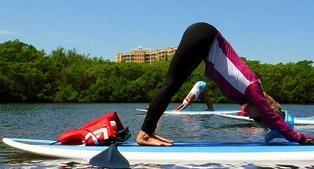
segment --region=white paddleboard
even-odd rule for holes
[[[239,110],[221,110],[209,111],[193,110],[173,111],[175,110],[167,110],[163,113],[167,114],[178,115],[205,115],[222,114],[235,114],[241,111]],[[135,109],[138,111],[143,112],[147,112],[147,110],[145,109]]]
[[[270,161],[278,163],[280,161],[292,162],[293,161],[314,161],[314,146],[302,146],[296,143],[284,142],[280,142],[268,144],[264,142],[234,143],[229,143],[192,142],[188,143],[174,143],[174,145],[166,147],[150,146],[140,146],[135,143],[124,143],[118,145],[118,149],[121,153],[131,164],[142,163],[169,164],[169,163],[174,164],[178,163],[183,164],[203,164],[213,162],[245,162]],[[43,156],[62,158],[78,159],[82,159],[87,161],[107,148],[106,146],[59,145],[61,144],[49,145],[55,141],[51,140],[28,139],[8,138],[4,138],[3,142],[8,145],[17,149]]]
[[[294,124],[297,125],[314,125],[314,117],[294,117]],[[222,117],[236,120],[251,122],[255,121],[254,120],[249,118],[250,117],[237,115],[227,114],[216,114]]]

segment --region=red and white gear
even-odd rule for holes
[[[82,144],[90,146],[95,145],[108,145],[112,143],[113,142],[123,140],[128,138],[129,137],[128,128],[124,128],[124,127],[119,118],[116,112],[110,112],[104,116],[94,120],[88,123],[82,127],[78,129],[74,130],[70,130],[62,133],[58,138],[57,141],[61,142],[63,144],[76,145],[80,145]]]

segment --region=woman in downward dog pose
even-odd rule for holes
[[[180,43],[170,65],[164,85],[159,91],[156,96],[152,99],[146,116],[136,140],[138,144],[143,145],[168,146],[172,145],[173,141],[155,134],[155,129],[160,118],[167,107],[172,97],[178,90],[192,72],[203,60],[206,65],[205,74],[218,85],[224,95],[234,102],[241,105],[246,103],[249,108],[247,113],[255,115],[254,119],[271,129],[275,130],[284,136],[288,141],[297,142],[301,144],[314,144],[313,139],[295,131],[287,125],[281,116],[268,103],[261,86],[261,82],[248,66],[237,54],[232,47],[215,27],[206,23],[195,23],[187,28],[183,35]]]

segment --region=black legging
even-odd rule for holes
[[[195,23],[187,28],[183,35],[182,39],[170,64],[167,77],[165,81],[164,85],[153,99],[151,100],[146,117],[141,128],[145,132],[149,134],[153,134],[156,128],[158,122],[163,113],[167,107],[173,96],[182,85],[190,74],[197,68],[201,61],[205,59],[208,53],[218,31],[215,27],[206,23]]]

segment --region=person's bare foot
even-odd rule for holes
[[[154,146],[171,146],[172,144],[172,142],[171,143],[166,141],[161,140],[161,139],[159,139],[163,137],[158,136],[156,138],[156,135],[150,135],[143,131],[140,131],[136,139],[136,141],[139,145]],[[164,140],[168,140],[166,139],[165,139],[163,138]],[[171,141],[172,140],[169,140],[167,141]]]
[[[173,140],[167,139],[163,137],[156,134],[154,134],[154,138],[155,137],[160,140],[164,142],[171,143],[169,144],[173,144]]]

